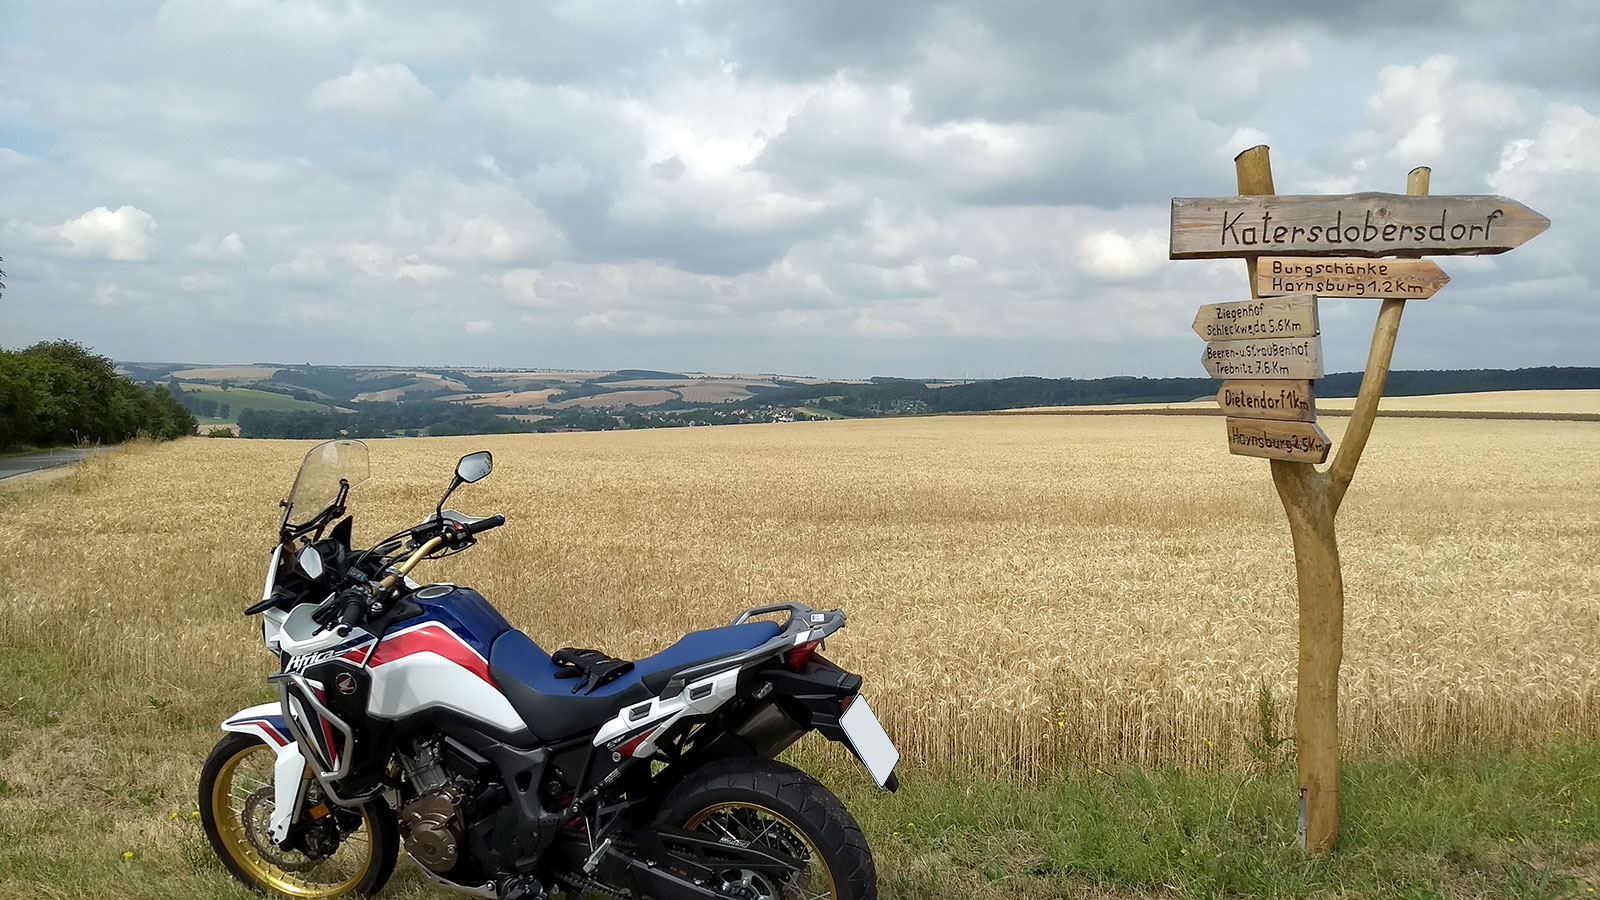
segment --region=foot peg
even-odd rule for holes
[[[496,895],[499,900],[547,900],[548,894],[539,880],[531,875],[509,876],[499,881],[496,888]]]

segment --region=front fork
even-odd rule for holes
[[[281,844],[287,840],[290,828],[300,812],[312,775],[305,758],[283,718],[281,703],[269,703],[242,710],[222,723],[222,730],[260,737],[276,754],[274,769],[274,805],[269,821],[269,834],[274,842]]]

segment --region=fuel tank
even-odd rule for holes
[[[420,609],[419,613],[391,624],[365,660],[372,679],[367,708],[369,716],[393,721],[440,709],[483,722],[502,732],[523,732],[525,724],[492,680],[487,662],[492,641],[513,627],[474,589],[447,584],[435,584],[422,588],[406,598]]]

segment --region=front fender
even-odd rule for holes
[[[244,709],[225,719],[221,726],[223,731],[243,733],[262,738],[277,756],[274,768],[274,806],[269,823],[269,831],[273,839],[280,843],[287,839],[290,826],[299,813],[310,774],[300,747],[289,730],[280,703],[270,703]]]

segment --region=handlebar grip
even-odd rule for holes
[[[359,624],[367,603],[361,596],[352,596],[344,602],[339,615],[336,632],[340,637],[347,636],[355,625]]]
[[[505,516],[497,514],[486,518],[480,521],[465,525],[463,529],[464,533],[469,536],[477,534],[491,529],[499,527],[505,523]]]

